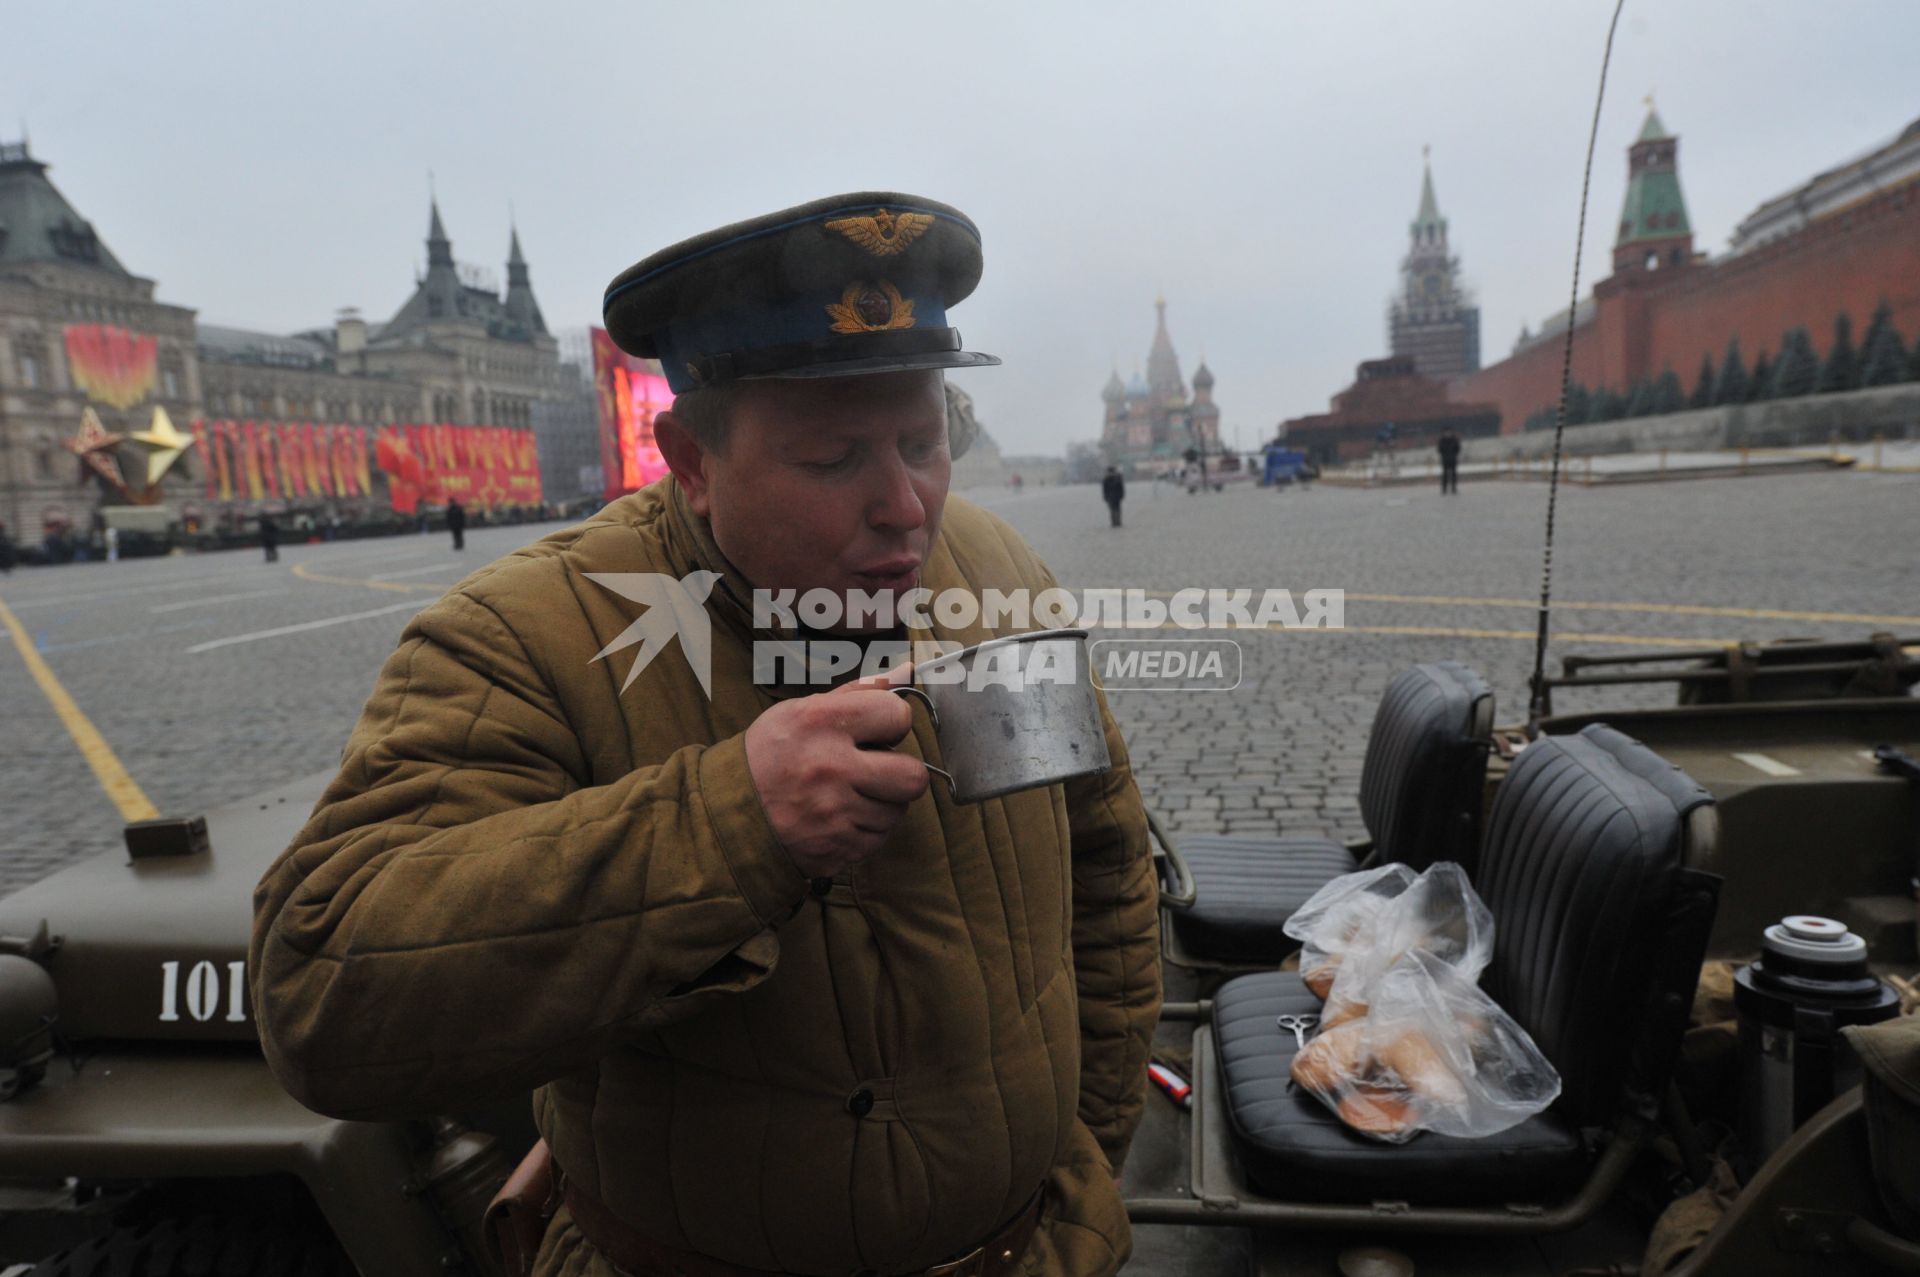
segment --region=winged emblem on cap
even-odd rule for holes
[[[838,219],[825,223],[826,229],[840,234],[875,256],[886,257],[898,255],[934,224],[934,215],[925,213],[893,213],[883,207],[870,216],[857,216]]]

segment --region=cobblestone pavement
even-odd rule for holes
[[[1468,661],[1493,682],[1503,722],[1524,717],[1546,496],[1543,484],[1483,483],[1449,499],[1427,489],[1264,491],[1243,487],[1201,496],[1133,484],[1122,529],[1112,529],[1093,487],[975,494],[1026,533],[1065,585],[1170,591],[1190,586],[1348,590],[1344,632],[1244,632],[1244,680],[1234,692],[1115,695],[1143,788],[1174,829],[1359,835],[1356,792],[1368,721],[1384,683],[1410,663],[1449,656]],[[475,528],[462,556],[441,535],[288,547],[274,566],[250,551],[14,572],[0,590],[52,670],[162,812],[195,812],[331,765],[409,614],[471,569],[550,528]],[[1555,650],[1627,650],[1604,640],[1694,641],[1808,635],[1855,637],[1877,628],[1920,634],[1920,475],[1832,473],[1562,490],[1558,506]],[[118,847],[121,820],[10,642],[0,641],[0,891],[3,895],[86,853]],[[1672,693],[1659,687],[1618,692],[1609,704],[1664,704]],[[1755,617],[1751,608],[1819,615]]]

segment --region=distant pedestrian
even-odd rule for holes
[[[258,523],[261,545],[263,549],[265,562],[273,563],[278,561],[279,527],[270,513],[262,512],[258,517]]]
[[[1109,509],[1112,528],[1122,526],[1122,505],[1125,495],[1125,481],[1117,467],[1108,466],[1102,481],[1103,498]]]
[[[446,524],[452,536],[453,548],[457,551],[464,550],[464,535],[467,519],[465,509],[457,499],[449,499],[446,512]]]
[[[1458,460],[1462,445],[1459,436],[1450,429],[1443,432],[1437,443],[1437,450],[1441,464],[1441,489],[1443,494],[1457,494],[1457,474]]]
[[[16,559],[16,554],[10,531],[4,523],[0,521],[0,574],[10,574],[14,567]]]

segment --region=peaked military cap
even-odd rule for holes
[[[949,205],[900,193],[868,192],[830,197],[707,232],[651,255],[616,277],[605,293],[602,316],[614,343],[632,355],[658,359],[674,392],[750,379],[835,377],[906,370],[999,364],[995,356],[962,350],[960,332],[948,325],[947,310],[972,292],[983,269],[979,231],[969,219]]]

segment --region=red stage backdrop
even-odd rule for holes
[[[64,327],[64,342],[73,383],[91,398],[117,409],[129,408],[145,399],[156,387],[157,338],[106,325],[77,324]]]
[[[669,471],[653,437],[653,416],[671,406],[673,393],[653,362],[633,358],[614,345],[605,329],[591,329],[605,495],[608,501],[663,477]]]

